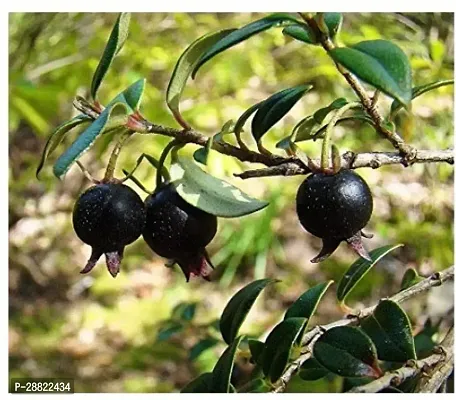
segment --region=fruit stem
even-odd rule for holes
[[[113,177],[118,157],[122,148],[126,141],[130,138],[133,131],[129,130],[122,131],[118,140],[111,154],[106,170],[105,175],[103,179],[104,182],[109,182]]]
[[[330,166],[330,161],[331,137],[334,129],[337,122],[343,115],[347,111],[353,108],[356,108],[362,105],[358,102],[350,102],[336,111],[333,117],[328,124],[325,135],[323,140],[321,156],[321,170],[328,170]]]
[[[173,140],[167,144],[162,153],[158,162],[156,175],[156,189],[157,189],[163,184],[162,179],[165,170],[164,163],[169,153],[172,149],[172,148],[181,143],[179,140],[175,139]],[[170,179],[169,174],[166,174],[169,176],[165,176],[165,181]]]

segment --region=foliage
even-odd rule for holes
[[[19,277],[11,293],[20,300],[13,305],[11,328],[20,335],[40,364],[68,362],[73,373],[81,375],[81,390],[216,392],[265,392],[277,389],[281,377],[305,349],[313,353],[293,380],[287,383],[287,391],[312,391],[311,382],[324,381],[326,392],[340,376],[356,385],[396,369],[420,355],[411,328],[419,325],[419,313],[406,311],[393,301],[381,301],[359,327],[336,327],[323,332],[312,346],[303,341],[311,323],[336,316],[334,311],[321,312],[320,303],[337,301],[328,289],[333,280],[337,282],[337,299],[342,305],[349,292],[354,302],[369,300],[395,291],[382,283],[391,273],[382,257],[398,265],[431,263],[433,271],[445,268],[452,259],[452,232],[447,223],[453,212],[449,194],[452,170],[449,166],[418,165],[397,175],[397,166],[362,172],[372,183],[378,205],[372,263],[359,258],[347,270],[347,257],[333,257],[311,276],[307,260],[314,244],[301,244],[311,237],[297,231],[292,201],[299,179],[232,181],[226,176],[245,168],[244,159],[256,141],[258,160],[275,160],[269,149],[276,146],[311,170],[316,167],[306,159],[319,154],[328,166],[330,140],[353,152],[392,150],[376,132],[404,131],[404,141],[420,148],[445,148],[451,144],[451,106],[436,108],[435,98],[450,99],[452,67],[451,54],[445,47],[451,24],[443,17],[431,21],[441,35],[432,35],[429,44],[418,38],[428,34],[421,15],[401,16],[408,24],[387,24],[395,15],[277,14],[255,17],[248,15],[134,15],[123,13],[119,16],[109,15],[92,37],[81,34],[99,15],[11,14],[11,44],[18,57],[10,56],[10,82],[11,176],[17,180],[10,185],[11,273]],[[84,183],[71,165],[82,160],[90,171],[106,168],[104,179],[111,179],[117,163],[129,171],[127,178],[147,189],[155,179],[157,187],[169,176],[184,201],[224,219],[211,251],[217,266],[213,277],[222,283],[219,294],[213,293],[218,286],[191,282],[188,289],[168,270],[152,262],[143,243],[132,244],[124,259],[126,274],[112,282],[100,274],[77,281],[68,267],[70,257],[79,265],[82,257],[71,252],[79,245],[68,230],[68,210]],[[57,205],[57,193],[66,201],[61,222],[42,223],[42,217],[33,214],[40,226],[41,242],[31,243],[25,253],[18,232],[27,216],[27,196],[38,188],[33,200],[37,205],[48,193]],[[380,125],[362,98],[345,114],[355,95],[339,83],[331,58],[339,64],[340,72],[350,72],[377,90],[378,104],[385,121]],[[124,374],[120,385],[114,379],[100,388],[96,376],[83,375],[78,358],[88,365],[110,345],[115,349],[105,362],[111,376]],[[52,286],[63,288],[51,308],[35,308],[31,316],[20,318],[29,280],[34,288],[30,296],[50,296]],[[29,374],[22,352],[10,348],[11,374]],[[253,324],[246,318],[261,291],[273,282],[261,307],[261,318]],[[407,275],[394,273],[398,292],[422,280],[414,268]],[[77,97],[75,102],[88,113],[69,115],[70,98],[83,90],[92,102]],[[221,297],[233,294],[233,288],[223,292],[223,287],[251,280],[221,309]],[[84,348],[84,332],[103,336],[103,346]],[[415,183],[424,194],[420,204],[402,200]],[[61,313],[73,298],[81,301],[84,293],[89,295],[75,310],[76,318]],[[99,62],[90,51],[79,57],[78,45],[82,37],[87,49],[105,49]],[[61,246],[56,262],[45,258],[54,244]],[[199,130],[220,132],[209,139],[190,135]],[[304,247],[295,263],[289,253],[290,245]],[[59,190],[46,165],[54,164],[54,176],[64,178]],[[32,129],[36,149],[28,150],[25,139]],[[251,130],[241,141],[241,131],[252,116]],[[43,142],[52,124],[66,120]],[[58,24],[76,27],[58,34]],[[326,39],[337,44],[322,53]],[[91,90],[81,81],[92,74]],[[162,370],[172,377],[165,383],[159,377]],[[182,132],[158,125],[182,125]],[[335,148],[332,159],[334,169],[339,155]],[[154,370],[154,379],[148,381],[146,370]],[[159,133],[176,138],[167,143]],[[163,111],[163,96],[171,113]],[[160,291],[164,298],[150,301]],[[282,320],[275,310],[286,310]],[[185,373],[175,372],[185,362]],[[60,44],[49,49],[48,40]],[[166,372],[169,361],[175,369]],[[48,213],[55,218],[56,206]],[[436,231],[434,242],[427,238]],[[441,192],[432,190],[442,184]]]

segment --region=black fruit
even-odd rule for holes
[[[205,249],[217,232],[217,217],[207,213],[189,204],[180,197],[172,183],[167,183],[145,199],[146,215],[146,226],[143,232],[143,236],[146,242],[155,253],[176,263],[180,266],[188,281],[191,275],[198,276],[208,279],[212,265]]]
[[[332,254],[343,240],[347,241],[352,248],[361,256],[369,260],[369,255],[362,245],[361,236],[369,237],[361,232],[368,222],[371,216],[373,208],[373,201],[371,192],[366,182],[357,174],[351,170],[343,170],[335,174],[327,174],[320,172],[310,175],[300,186],[297,194],[296,203],[297,214],[302,225],[307,231],[323,240],[323,249],[311,262],[320,262]]]
[[[145,225],[145,210],[144,203],[136,192],[129,187],[121,184],[111,183],[93,185],[78,198],[73,210],[73,224],[75,232],[81,240],[92,247],[92,254],[85,267],[80,273],[87,273],[91,271],[103,253],[105,254],[107,267],[113,278],[118,274],[125,246],[133,242],[140,236]]]

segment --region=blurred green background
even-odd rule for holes
[[[193,278],[188,284],[179,269],[170,269],[140,240],[127,247],[120,275],[114,280],[101,262],[89,276],[79,275],[91,250],[73,234],[70,215],[75,198],[89,184],[77,167],[73,167],[62,182],[52,176],[52,163],[78,132],[72,132],[46,166],[39,181],[34,175],[44,143],[54,127],[77,114],[71,103],[75,95],[88,96],[91,78],[117,14],[11,13],[9,29],[9,369],[11,377],[75,377],[77,392],[178,392],[189,380],[212,368],[223,348],[216,321],[229,298],[246,283],[265,276],[282,279],[258,299],[241,332],[264,339],[289,305],[312,284],[331,279],[337,281],[356,257],[343,244],[329,260],[317,265],[308,262],[319,251],[320,241],[303,231],[295,215],[294,195],[303,177],[275,177],[243,181],[231,177],[242,169],[262,166],[245,165],[227,156],[212,153],[208,168],[211,173],[229,180],[250,194],[271,202],[265,210],[236,220],[219,219],[219,231],[208,249],[216,268],[212,283]],[[304,82],[315,86],[264,139],[265,146],[276,153],[275,143],[288,134],[299,120],[341,96],[354,100],[354,95],[323,50],[282,36],[281,29],[271,29],[216,57],[203,67],[195,81],[189,81],[181,106],[185,119],[198,131],[212,135],[229,119],[237,119],[245,109],[275,92]],[[405,269],[413,267],[425,275],[447,267],[453,263],[453,166],[431,163],[405,168],[399,165],[358,171],[371,186],[374,197],[374,214],[366,230],[376,235],[366,243],[369,249],[399,242],[405,244],[377,265],[353,293],[348,303],[355,308],[373,304],[377,299],[397,292]],[[211,31],[244,25],[265,14],[237,13],[174,14],[144,13],[132,15],[130,36],[102,85],[98,96],[105,104],[115,95],[142,76],[148,79],[141,110],[150,121],[178,128],[165,104],[164,95],[173,67],[182,51],[195,39]],[[411,59],[414,85],[453,78],[453,13],[413,14],[345,14],[339,41],[347,46],[362,40],[382,38],[395,41]],[[446,149],[453,145],[453,86],[447,86],[418,98],[413,104],[416,128],[407,141],[420,149]],[[334,138],[342,152],[392,151],[391,145],[367,126],[347,125],[337,127]],[[453,292],[446,290],[436,296],[423,296],[405,306],[418,333],[430,314],[435,320],[453,308]],[[130,170],[143,150],[157,157],[169,138],[137,134],[128,144],[120,156],[119,166]],[[94,176],[101,177],[109,155],[109,138],[98,141],[81,159]],[[293,378],[288,391],[339,391],[341,380],[325,379],[308,383]],[[336,305],[333,286],[320,306],[313,323],[327,323],[344,315]],[[154,169],[143,164],[136,175],[151,190],[154,184]],[[312,157],[319,154],[320,142],[302,143],[301,148]],[[242,380],[249,363],[237,363],[234,379]],[[382,96],[379,105],[386,112],[392,100]],[[244,140],[253,144],[246,131]],[[205,343],[209,348],[197,355]]]

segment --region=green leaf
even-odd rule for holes
[[[401,291],[406,289],[414,285],[424,279],[424,278],[420,276],[414,268],[408,268],[405,272],[402,279],[401,283],[400,288]]]
[[[339,302],[343,303],[348,295],[369,270],[381,259],[396,248],[403,246],[402,244],[397,244],[395,245],[389,245],[375,249],[369,253],[369,254],[373,262],[370,262],[361,257],[350,266],[343,276],[338,285],[337,290],[337,298]]]
[[[372,40],[360,42],[351,47],[335,48],[329,52],[333,59],[364,81],[385,93],[396,99],[401,103],[406,106],[410,103],[412,96],[412,80],[410,64],[407,57],[401,49],[393,43],[385,40]]]
[[[36,171],[36,176],[38,179],[39,174],[43,167],[46,160],[54,151],[57,147],[62,141],[64,137],[69,131],[78,126],[82,124],[87,123],[93,119],[85,115],[81,114],[65,122],[60,125],[52,132],[47,141],[43,151],[41,157],[39,164]]]
[[[297,342],[299,343],[307,327],[309,322],[313,315],[321,299],[329,287],[333,282],[331,279],[329,282],[323,283],[318,284],[309,289],[300,296],[288,309],[285,314],[284,319],[285,320],[289,318],[306,318],[307,320],[303,326],[303,328],[299,335]]]
[[[189,352],[189,361],[193,361],[199,357],[202,353],[211,348],[215,346],[218,342],[218,340],[214,338],[209,337],[201,340],[193,346],[192,347]]]
[[[176,306],[174,308],[172,312],[172,317],[176,319],[181,319],[185,321],[191,321],[194,317],[196,310],[197,303],[189,303],[183,302],[185,303],[180,303]]]
[[[241,133],[246,122],[249,117],[258,110],[258,109],[264,102],[264,100],[260,102],[255,104],[247,109],[239,118],[236,123],[234,127],[234,132],[239,134],[240,133]]]
[[[213,136],[213,142],[218,143],[223,143],[224,141],[223,137],[226,135],[234,132],[234,125],[235,127],[234,121],[231,119],[224,124],[219,132]]]
[[[348,101],[344,98],[339,98],[335,100],[331,103],[331,104],[316,111],[313,115],[314,120],[319,124],[323,123],[325,119],[331,111],[337,110],[348,104]]]
[[[288,21],[298,22],[293,16],[283,13],[275,13],[259,20],[253,22],[241,28],[235,30],[216,43],[208,49],[205,52],[198,61],[192,72],[192,78],[195,78],[195,76],[200,67],[215,56],[225,50],[249,38],[254,35],[266,30],[272,27]]]
[[[215,137],[210,137],[205,146],[198,149],[194,152],[193,156],[194,160],[202,164],[207,165],[207,164],[209,153],[212,147],[213,139]]]
[[[404,311],[396,302],[389,300],[384,300],[379,303],[371,316],[362,320],[361,325],[362,329],[370,336],[376,347],[379,359],[387,361],[398,362],[405,362],[410,359],[416,359],[414,343],[410,321],[407,315]]]
[[[195,379],[187,384],[180,392],[183,393],[211,393],[211,390],[213,375],[212,373],[204,373]]]
[[[317,45],[319,44],[317,39],[313,33],[306,24],[299,23],[297,24],[293,24],[285,27],[282,33],[291,37],[309,44]],[[329,32],[329,37],[332,38],[337,34],[339,30],[343,20],[342,13],[322,13],[325,15],[323,17]]]
[[[141,102],[145,87],[146,79],[142,78],[131,85],[126,89],[117,95],[107,106],[107,108],[115,104],[120,102],[126,105],[128,112],[130,113],[138,109]]]
[[[183,330],[183,325],[179,322],[173,321],[169,321],[165,323],[163,327],[161,327],[157,335],[157,341],[163,341],[167,340],[172,336],[177,333],[178,333]]]
[[[313,349],[313,355],[320,364],[330,371],[344,377],[363,377],[367,376],[376,378],[382,375],[382,372],[378,365],[376,350],[374,345],[369,336],[356,327],[342,326],[333,328],[325,332],[315,343]]]
[[[230,300],[224,309],[220,321],[220,331],[224,340],[228,344],[232,343],[238,334],[239,329],[258,296],[265,287],[272,283],[278,282],[278,280],[272,279],[260,279],[250,283],[238,291]]]
[[[210,175],[204,171],[191,159],[177,154],[172,163],[170,170],[171,177],[174,182],[177,191],[182,198],[190,204],[209,213],[217,216],[229,218],[243,216],[257,211],[267,206],[267,202],[254,199],[231,184]]]
[[[414,87],[412,91],[412,100],[428,92],[439,88],[445,86],[450,85],[454,85],[454,79],[449,80],[443,80]],[[404,106],[398,101],[395,99],[391,105],[390,114],[394,114]]]
[[[317,40],[311,29],[308,26],[301,23],[297,24],[289,25],[283,29],[282,33],[293,38],[306,43],[311,44],[317,44]]]
[[[290,110],[300,98],[312,88],[312,85],[301,85],[295,87],[286,89],[274,94],[262,102],[252,121],[252,133],[256,141],[259,142],[264,134],[276,123],[290,111]]]
[[[249,348],[252,358],[253,362],[258,365],[260,365],[262,361],[262,355],[264,348],[264,343],[261,341],[253,339],[249,339],[248,342]]]
[[[114,58],[119,52],[128,36],[128,32],[130,19],[130,13],[121,13],[118,18],[113,28],[101,58],[92,79],[91,90],[91,95],[93,99],[96,99],[96,95],[100,85],[108,70],[111,65]]]
[[[263,352],[263,359],[262,366],[264,374],[273,382],[277,381],[285,371],[292,348],[299,334],[307,320],[306,318],[288,318],[277,325],[268,336],[266,340]]]
[[[103,132],[116,126],[120,126],[126,123],[126,119],[127,109],[124,103],[116,103],[109,107],[105,108],[98,118],[83,132],[82,132],[72,144],[58,159],[54,165],[53,171],[55,176],[60,179],[68,170],[73,163],[85,152],[92,146],[95,141]]]
[[[315,360],[315,358],[310,358],[303,363],[300,369],[299,373],[299,377],[304,380],[308,381],[312,381],[320,379],[326,376],[330,372]]]
[[[214,33],[210,33],[197,39],[187,47],[179,58],[175,66],[170,80],[168,86],[166,96],[166,102],[176,119],[182,119],[179,108],[180,99],[187,83],[189,77],[193,69],[202,55],[209,48],[236,29],[226,29]]]
[[[223,353],[218,361],[215,366],[212,373],[213,375],[211,390],[212,393],[230,393],[230,384],[233,367],[234,362],[237,349],[240,343],[244,336],[240,336],[230,344]]]

